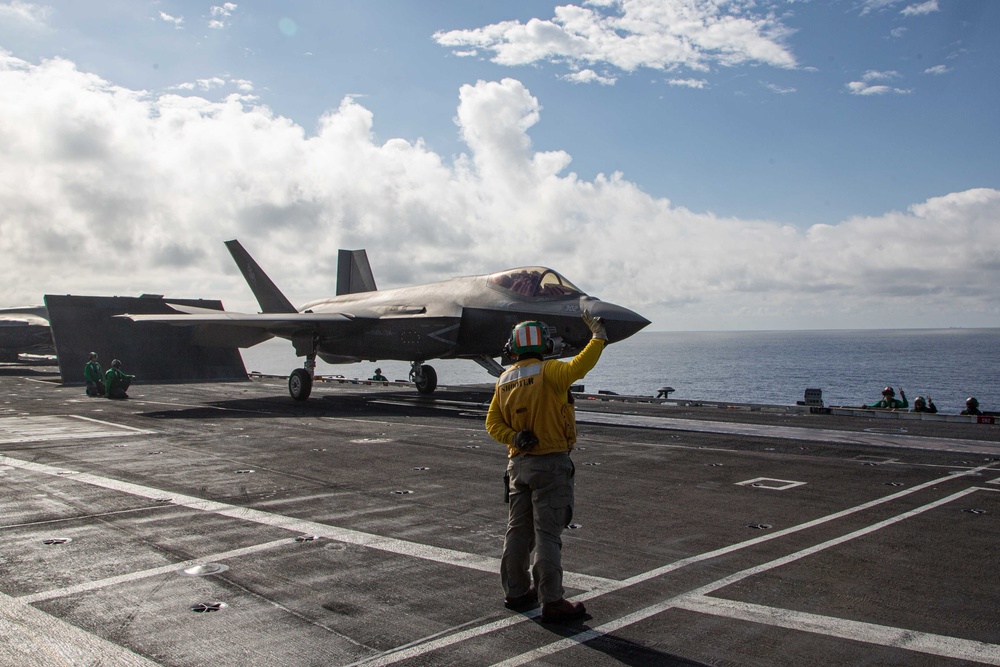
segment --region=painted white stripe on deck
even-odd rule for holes
[[[64,416],[21,416],[0,418],[0,444],[39,442],[58,440],[129,436],[139,434],[154,434],[155,432],[92,419],[75,415]]]
[[[660,430],[675,430],[770,438],[858,445],[901,447],[967,452],[1000,452],[1000,442],[897,434],[878,433],[757,424],[747,424],[653,416],[627,415],[587,411],[578,401],[576,415],[578,423],[617,426],[629,426]]]
[[[77,473],[64,479],[152,499],[169,497],[174,504],[250,522],[281,528],[301,534],[317,535],[338,541],[397,554],[490,573],[498,573],[500,566],[499,559],[397,539],[287,516],[203,499],[85,473]],[[618,581],[584,574],[566,572],[564,576],[566,585],[576,588],[609,590],[619,585]],[[0,455],[0,462],[27,471],[56,476],[62,469]]]
[[[96,636],[0,592],[0,665],[112,665],[126,667],[158,667],[156,663],[123,647]]]
[[[86,582],[72,586],[16,597],[19,601],[30,604],[45,600],[62,597],[165,574],[175,573],[184,568],[190,567],[194,565],[228,560],[294,543],[296,538],[286,538],[252,546],[228,551],[158,567],[95,581]]]
[[[799,617],[793,629],[819,634],[959,659],[974,660],[988,664],[1000,664],[1000,646],[956,638],[803,613],[774,608],[772,613],[763,613],[763,607],[735,602],[729,608],[730,614],[724,613],[728,601],[705,597],[706,594],[720,589],[746,578],[787,564],[856,538],[863,536],[976,492],[978,488],[968,488],[951,495],[872,525],[757,566],[733,574],[684,594],[669,599],[587,631],[497,663],[492,667],[512,667],[525,664],[648,619],[672,608],[678,608],[736,618],[738,610],[748,614],[751,607],[759,607],[754,617],[741,619],[784,627],[792,627],[773,620],[783,617]],[[904,641],[910,637],[914,638],[913,642]]]
[[[715,598],[693,596],[686,598],[676,606],[681,609],[794,630],[896,648],[944,657],[977,662],[990,665],[1000,665],[1000,646],[988,643],[844,619]]]
[[[594,590],[572,597],[576,601],[584,601],[611,592],[639,584],[693,564],[721,556],[813,527],[907,496],[943,482],[975,474],[990,467],[991,463],[971,470],[935,479],[896,493],[801,524],[766,535],[677,561],[634,576],[617,583],[613,589]],[[537,617],[540,613],[539,608],[530,612],[509,617],[499,621],[433,640],[416,642],[414,646],[401,650],[395,650],[355,663],[373,667],[380,667],[393,664],[501,630]],[[569,639],[567,644],[557,642],[530,652],[530,656],[519,662],[514,658],[499,664],[506,665],[524,664],[530,661],[634,624],[675,606],[675,598],[602,625],[597,631],[589,631]]]

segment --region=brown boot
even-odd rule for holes
[[[537,607],[537,591],[532,585],[527,592],[523,595],[511,598],[505,598],[504,606],[508,609],[519,611],[526,611]]]
[[[544,603],[542,607],[541,620],[547,622],[558,622],[578,619],[583,617],[587,613],[583,603],[567,601],[564,597],[558,600],[550,603]]]

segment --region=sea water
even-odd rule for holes
[[[820,388],[826,405],[858,406],[878,400],[885,385],[904,390],[911,404],[917,395],[930,396],[941,413],[959,413],[968,395],[977,397],[983,410],[1000,411],[1000,329],[911,329],[903,330],[854,330],[731,332],[642,332],[607,348],[596,368],[582,381],[588,392],[603,390],[622,394],[655,396],[661,386],[673,387],[672,399],[681,399],[789,405],[803,399],[805,388]],[[271,341],[243,351],[247,371],[284,375],[302,364],[302,358],[296,358],[289,342]],[[489,383],[494,380],[480,365],[468,360],[432,360],[440,386]],[[409,362],[384,361],[331,366],[318,361],[317,374],[368,379],[378,366],[390,380],[408,378]]]

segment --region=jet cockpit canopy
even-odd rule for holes
[[[553,298],[571,295],[576,296],[585,295],[580,289],[556,271],[539,266],[517,268],[492,274],[487,278],[490,284],[515,293],[523,297],[534,298]]]

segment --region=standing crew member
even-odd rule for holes
[[[586,613],[584,604],[565,600],[561,562],[561,533],[572,519],[574,467],[569,455],[576,440],[575,414],[570,386],[583,377],[595,366],[607,342],[607,334],[603,321],[584,311],[583,320],[592,333],[592,339],[583,350],[570,361],[543,360],[543,354],[551,350],[546,325],[536,321],[521,322],[513,328],[509,344],[511,355],[517,361],[498,378],[486,420],[486,429],[494,439],[508,447],[509,457],[505,481],[509,498],[509,515],[501,563],[501,580],[507,608],[520,611],[532,608],[541,597],[543,621],[563,621],[582,617]],[[529,571],[529,560],[533,547],[535,552]]]
[[[105,395],[105,390],[104,378],[102,368],[98,360],[98,354],[95,352],[90,352],[89,359],[84,368],[84,373],[86,384],[86,394],[92,397]]]

